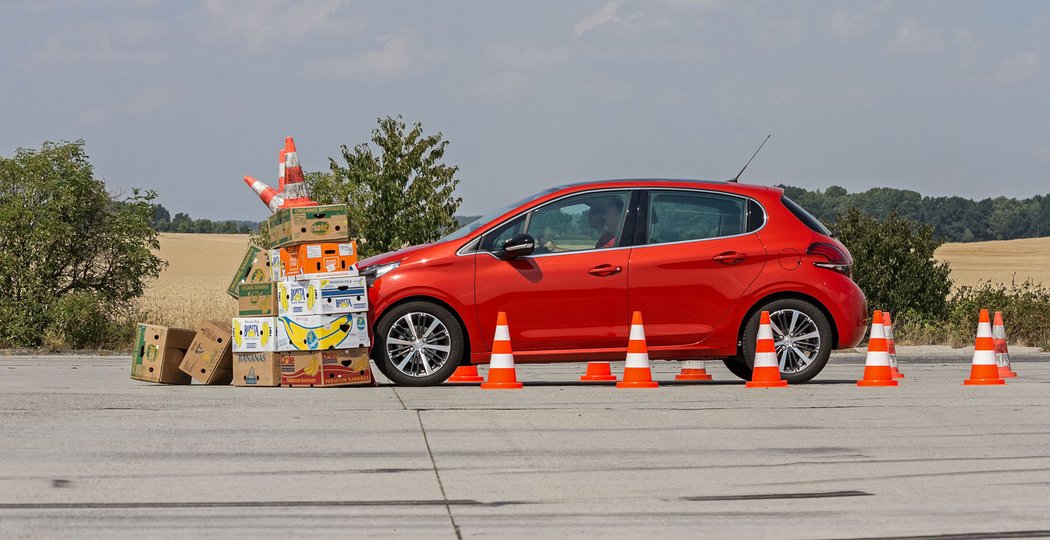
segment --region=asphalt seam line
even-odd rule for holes
[[[441,494],[442,498],[445,502],[445,507],[456,537],[458,540],[462,540],[462,535],[460,530],[454,519],[445,490],[428,438],[421,416],[421,411],[416,410],[417,418],[433,468]]]

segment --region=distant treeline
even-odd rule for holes
[[[933,226],[935,234],[947,242],[965,242],[1050,236],[1050,195],[1039,195],[1021,200],[1003,197],[988,198],[977,201],[956,196],[946,197],[927,197],[913,191],[890,188],[875,188],[859,193],[848,193],[843,187],[833,186],[823,190],[810,191],[803,188],[781,185],[786,195],[825,223],[833,222],[838,215],[852,206],[866,214],[881,219],[894,212],[904,217]]]
[[[215,221],[207,219],[193,219],[188,214],[180,212],[172,216],[166,208],[156,203],[153,207],[153,228],[159,232],[241,234],[247,234],[257,229],[258,222],[232,220],[220,221]]]

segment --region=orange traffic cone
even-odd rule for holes
[[[890,361],[891,375],[894,379],[904,378],[904,376],[898,369],[897,357],[896,354],[892,319],[889,311],[884,311],[883,316],[884,332],[886,336],[888,353]]]
[[[760,324],[757,335],[756,349],[753,367],[752,380],[744,385],[749,388],[756,388],[783,387],[788,385],[787,381],[781,379],[779,365],[776,354],[770,319],[768,311],[762,311],[760,317]]]
[[[484,381],[483,377],[479,376],[476,365],[471,364],[469,365],[462,365],[458,367],[450,378],[444,382],[448,383],[478,383]]]
[[[876,310],[873,315],[863,378],[857,382],[857,386],[898,386],[898,382],[893,378],[890,363],[890,358],[887,346],[887,341],[883,323],[884,319],[881,311]]]
[[[632,317],[623,380],[617,383],[616,388],[653,388],[658,387],[658,383],[652,380],[648,353],[645,340],[641,311],[634,311]]]
[[[501,310],[498,314],[488,373],[488,380],[479,386],[483,389],[522,389],[522,383],[517,382],[506,314]]]
[[[971,374],[969,379],[964,380],[964,385],[996,385],[1005,384],[1004,380],[999,376],[992,333],[987,309],[981,309],[975,344],[975,348],[972,359]]]
[[[1009,357],[1005,327],[1003,321],[1002,315],[1000,311],[996,311],[994,316],[993,331],[992,330],[994,348],[996,355],[998,374],[1000,378],[1012,378],[1017,377],[1017,373],[1012,370]]]
[[[681,372],[675,378],[675,380],[682,381],[703,381],[712,380],[712,376],[707,373],[704,361],[701,360],[683,361]]]
[[[609,382],[617,380],[616,376],[611,373],[610,363],[606,361],[596,361],[594,362],[588,362],[587,366],[586,373],[580,377],[580,381],[587,382]]]

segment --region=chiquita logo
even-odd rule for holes
[[[364,330],[366,326],[365,319],[364,317],[361,317],[357,318],[357,326],[358,330]]]
[[[316,333],[311,330],[307,333],[305,343],[309,349],[315,349],[318,344],[318,339]]]
[[[327,233],[329,229],[329,222],[316,222],[311,225],[311,233],[318,235],[322,235]]]

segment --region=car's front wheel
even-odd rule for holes
[[[448,309],[430,302],[417,301],[400,305],[386,312],[380,319],[375,328],[373,356],[379,369],[395,384],[409,386],[427,386],[440,384],[449,378],[459,365],[464,353],[464,332],[458,321]]]
[[[804,300],[784,299],[771,302],[758,308],[748,320],[743,332],[742,348],[743,356],[728,359],[724,362],[731,372],[745,380],[750,380],[755,354],[757,336],[761,312],[769,311],[777,358],[782,378],[793,384],[805,383],[815,377],[826,365],[833,346],[833,336],[829,321],[820,309]]]

